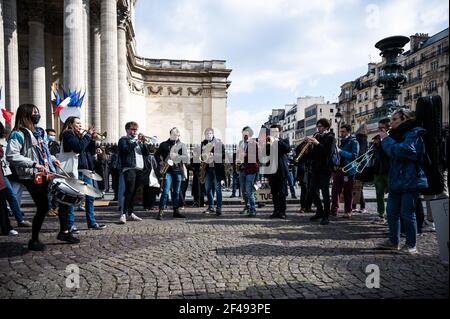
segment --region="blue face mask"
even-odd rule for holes
[[[54,136],[47,136],[47,140],[50,142],[55,142],[56,141],[56,137]]]

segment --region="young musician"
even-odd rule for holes
[[[271,157],[276,155],[278,163],[276,170],[273,174],[269,174],[269,184],[271,188],[272,198],[274,207],[274,211],[270,218],[275,218],[286,219],[286,207],[287,185],[289,171],[287,155],[290,151],[290,146],[288,141],[280,138],[280,134],[282,130],[281,125],[272,125],[270,129],[270,134],[269,139],[271,145],[267,145],[272,149],[277,150],[277,154],[273,154],[270,151]]]
[[[171,186],[173,186],[172,198],[173,206],[173,218],[185,218],[185,216],[179,212],[179,198],[181,183],[183,176],[182,167],[183,163],[189,163],[189,154],[188,156],[186,145],[180,141],[180,132],[177,128],[173,128],[170,132],[170,138],[161,144],[155,154],[155,158],[159,161],[160,168],[168,165],[169,161],[173,161],[173,165],[168,168],[167,171],[163,177],[163,185],[162,194],[160,200],[159,212],[157,218],[158,220],[162,220],[167,203]]]
[[[317,209],[316,214],[309,219],[312,221],[321,220],[321,225],[325,225],[329,224],[330,204],[330,197],[329,188],[331,176],[331,169],[329,161],[331,154],[332,147],[335,142],[334,134],[329,131],[331,125],[327,119],[320,119],[316,125],[317,132],[316,137],[308,137],[306,138],[311,144],[310,154],[312,163],[312,173],[310,185],[310,190],[308,193],[306,207],[310,207],[313,201]],[[323,206],[320,198],[319,191],[321,191],[323,199]]]
[[[137,122],[130,122],[126,124],[125,128],[127,135],[121,138],[118,144],[120,160],[125,184],[124,202],[120,219],[120,224],[125,224],[127,220],[127,216],[134,221],[141,221],[142,219],[134,214],[134,200],[138,187],[143,184],[145,163],[144,159],[148,156],[148,149],[144,143],[146,137],[142,134],[137,134],[138,126]]]
[[[208,201],[208,208],[204,213],[216,213],[217,217],[221,215],[222,207],[222,190],[221,181],[225,179],[225,168],[224,164],[225,158],[225,148],[222,142],[214,136],[214,130],[210,128],[205,130],[205,140],[201,144],[202,150],[204,151],[209,147],[208,153],[201,152],[206,161],[206,177],[205,184]],[[217,208],[214,212],[214,190],[217,197]],[[213,148],[209,148],[211,144]]]
[[[41,251],[45,250],[45,246],[39,239],[39,234],[46,215],[49,209],[48,194],[49,182],[45,178],[41,184],[35,184],[34,180],[36,172],[47,173],[55,172],[54,164],[60,166],[59,160],[52,159],[46,140],[45,130],[37,126],[41,118],[39,110],[35,105],[29,104],[21,104],[17,110],[14,128],[9,137],[6,153],[6,158],[10,165],[11,169],[15,171],[19,181],[26,187],[32,198],[37,208],[32,227],[32,237],[28,244],[28,249],[36,251]]]

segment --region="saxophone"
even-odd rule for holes
[[[209,142],[209,143],[202,147],[202,152],[200,156],[200,164],[199,179],[201,184],[204,184],[206,180],[206,170],[208,166],[212,161],[213,157],[210,153],[211,153],[215,145],[211,142]]]

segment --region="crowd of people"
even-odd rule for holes
[[[16,219],[18,228],[32,227],[32,237],[28,244],[29,250],[42,251],[46,245],[39,240],[39,234],[46,215],[59,216],[60,229],[56,239],[72,244],[80,242],[74,210],[84,210],[88,229],[101,230],[107,226],[97,223],[93,196],[83,196],[84,208],[78,202],[70,203],[55,196],[53,179],[62,171],[99,190],[102,195],[112,191],[119,208],[118,224],[142,220],[135,211],[136,195],[142,188],[142,204],[145,210],[154,212],[158,220],[166,219],[170,205],[173,218],[185,219],[186,194],[190,187],[194,207],[205,207],[203,214],[223,215],[223,186],[231,188],[231,197],[242,197],[243,207],[241,214],[251,218],[257,216],[258,204],[255,196],[261,183],[267,183],[271,191],[273,207],[271,219],[286,219],[286,199],[289,193],[296,200],[296,186],[301,187],[298,213],[315,212],[310,221],[320,221],[320,225],[329,225],[331,217],[338,216],[342,195],[344,207],[342,217],[350,219],[355,211],[366,212],[362,188],[358,202],[354,202],[354,184],[369,169],[376,191],[378,219],[389,226],[389,239],[380,245],[381,249],[399,250],[401,230],[406,235],[406,243],[402,250],[408,253],[417,253],[416,238],[425,223],[432,223],[432,217],[429,211],[425,217],[420,191],[428,187],[427,172],[422,165],[426,152],[422,137],[427,132],[418,125],[413,112],[403,109],[396,110],[391,118],[378,122],[378,133],[369,144],[364,134],[354,134],[350,125],[341,124],[338,139],[330,129],[330,122],[326,119],[317,120],[317,134],[307,138],[295,148],[282,138],[282,126],[264,127],[257,138],[250,127],[242,128],[242,139],[230,155],[212,128],[205,129],[202,143],[191,149],[183,142],[178,127],[168,130],[169,138],[157,146],[153,144],[140,132],[138,122],[128,122],[124,134],[116,145],[96,145],[97,132],[93,126],[84,132],[79,117],[68,117],[60,133],[50,129],[39,128],[40,116],[37,106],[25,104],[18,108],[13,129],[9,133],[0,125],[0,155],[3,163],[0,172],[0,223],[2,235],[19,235],[10,222],[9,213]],[[21,196],[25,187],[36,205],[36,212],[32,222],[27,221],[21,209]],[[98,181],[86,174],[86,169],[102,177]],[[448,196],[448,189],[438,196]],[[386,207],[385,193],[389,193]],[[440,169],[444,174],[446,164]],[[360,171],[361,162],[365,169]]]

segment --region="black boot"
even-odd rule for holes
[[[323,218],[323,215],[319,213],[317,213],[309,219],[311,220],[309,221],[315,221],[319,220]]]
[[[179,209],[176,209],[174,212],[173,217],[176,218],[186,218],[186,216],[185,216],[179,212]]]

